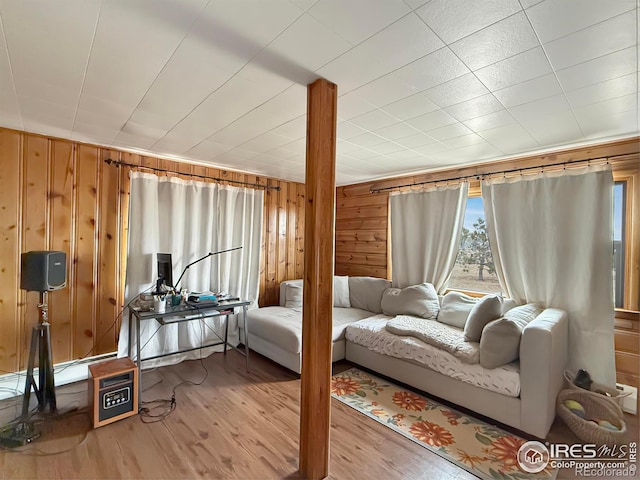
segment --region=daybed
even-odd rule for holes
[[[387,325],[403,317],[400,312],[420,316],[420,312],[401,312],[383,307],[388,294],[393,292],[388,281],[366,277],[350,277],[348,281],[350,307],[334,307],[333,360],[344,359],[464,407],[540,438],[546,437],[555,416],[555,402],[563,383],[563,373],[566,363],[568,339],[568,320],[565,311],[552,308],[544,309],[522,329],[516,354],[520,359],[495,368],[486,368],[479,364],[467,364],[449,350],[438,348],[411,335],[400,335],[390,332]],[[259,308],[248,313],[251,348],[298,373],[301,365],[301,307],[287,308],[287,299],[292,297],[289,285],[301,287],[301,280],[284,282],[281,286],[280,306]],[[506,315],[514,303],[505,300],[501,314]],[[421,319],[433,327],[441,322]],[[454,327],[445,326],[446,333],[456,333]],[[470,344],[472,353],[479,343]],[[443,302],[442,297],[436,298],[436,305]],[[408,302],[399,301],[400,308]]]

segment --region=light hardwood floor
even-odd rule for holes
[[[0,479],[95,479],[118,478],[162,479],[237,478],[246,479],[299,478],[298,461],[300,380],[296,375],[257,354],[252,355],[250,373],[245,372],[243,357],[232,350],[225,356],[216,353],[203,361],[209,373],[202,386],[184,385],[177,389],[175,411],[162,422],[145,424],[136,416],[93,430],[85,411],[59,419],[50,418],[43,426],[43,435],[21,453],[0,451]],[[467,479],[476,477],[332,398],[330,477],[334,479]],[[206,374],[199,360],[143,372],[143,401],[170,398],[173,387],[184,380],[199,382]],[[87,405],[86,383],[65,386],[58,389],[58,403],[62,412],[73,406],[81,408]],[[554,441],[571,440],[571,432],[555,424],[552,433]],[[5,417],[15,415],[15,408],[1,410]],[[336,364],[336,370],[348,368],[347,363]],[[559,478],[570,478],[570,473],[562,472]]]

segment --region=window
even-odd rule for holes
[[[626,227],[626,182],[619,181],[614,183],[614,230],[613,234],[614,252],[613,250],[614,260],[614,290],[615,308],[624,308],[625,279]]]
[[[453,272],[448,283],[448,288],[452,289],[484,293],[500,293],[501,289],[494,267],[489,244],[482,198],[478,196],[468,197],[460,246]]]

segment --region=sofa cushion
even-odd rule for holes
[[[437,320],[442,323],[463,329],[466,323],[470,312],[479,299],[471,297],[460,292],[453,291],[446,294],[442,299],[440,311],[438,315]]]
[[[390,316],[401,315],[411,315],[421,317],[427,319],[436,319],[440,309],[440,305],[437,293],[433,285],[428,283],[409,286],[402,289],[396,288],[387,288],[382,295],[381,306],[383,313]]]
[[[486,325],[482,333],[480,341],[480,363],[484,368],[492,369],[511,362],[518,359],[522,332],[525,326],[536,318],[543,311],[537,304],[527,304],[509,310],[502,318],[492,321]]]
[[[336,307],[347,308],[351,306],[350,301],[349,287],[348,276],[334,276],[333,291],[333,306]]]
[[[300,353],[302,346],[302,313],[285,307],[275,306],[270,306],[247,311],[248,329],[251,335],[257,336],[276,345],[286,351],[293,353]],[[354,308],[343,308],[333,307],[333,318],[332,341],[343,339],[346,327],[352,323],[371,316],[371,312]]]
[[[285,289],[285,307],[301,311],[302,307],[303,295],[303,289],[302,285],[288,284]]]
[[[464,329],[464,339],[471,342],[479,342],[484,328],[488,323],[500,317],[502,312],[502,302],[500,297],[496,295],[486,295],[479,300],[472,308],[467,319]]]
[[[391,287],[391,282],[385,279],[370,277],[349,277],[349,287],[350,303],[352,307],[370,311],[376,313],[382,313],[381,302],[383,293],[386,289]]]

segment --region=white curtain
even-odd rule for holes
[[[483,182],[482,193],[492,254],[498,277],[506,294],[519,302],[538,302],[548,307],[561,308],[568,312],[570,325],[569,369],[575,373],[578,368],[586,369],[595,381],[609,385],[615,385],[613,271],[613,181],[610,168],[592,167],[587,169],[572,170],[506,179],[487,180]]]
[[[242,249],[213,256],[189,268],[177,287],[195,291],[226,292],[252,302],[249,308],[257,307],[259,287],[259,268],[261,251],[264,193],[260,190],[240,188],[134,172],[131,176],[127,270],[125,290],[125,304],[141,293],[153,291],[157,277],[157,253],[168,253],[172,254],[173,280],[176,284],[185,266],[209,253],[241,246]],[[218,339],[213,331],[222,334],[225,320],[216,318],[164,326],[160,329],[155,321],[142,321],[141,333],[142,358],[210,343]],[[151,365],[169,364],[223,350],[221,346],[154,360]],[[128,316],[124,314],[118,348],[119,357],[127,355],[128,339]],[[232,345],[239,342],[237,318],[230,316],[229,340]]]
[[[437,188],[423,191],[392,194],[390,200],[391,245],[392,255],[392,278],[394,286],[401,288],[411,285],[427,282],[432,283],[438,292],[442,293],[453,269],[459,247],[460,239],[464,218],[468,188],[467,182],[454,186]]]

